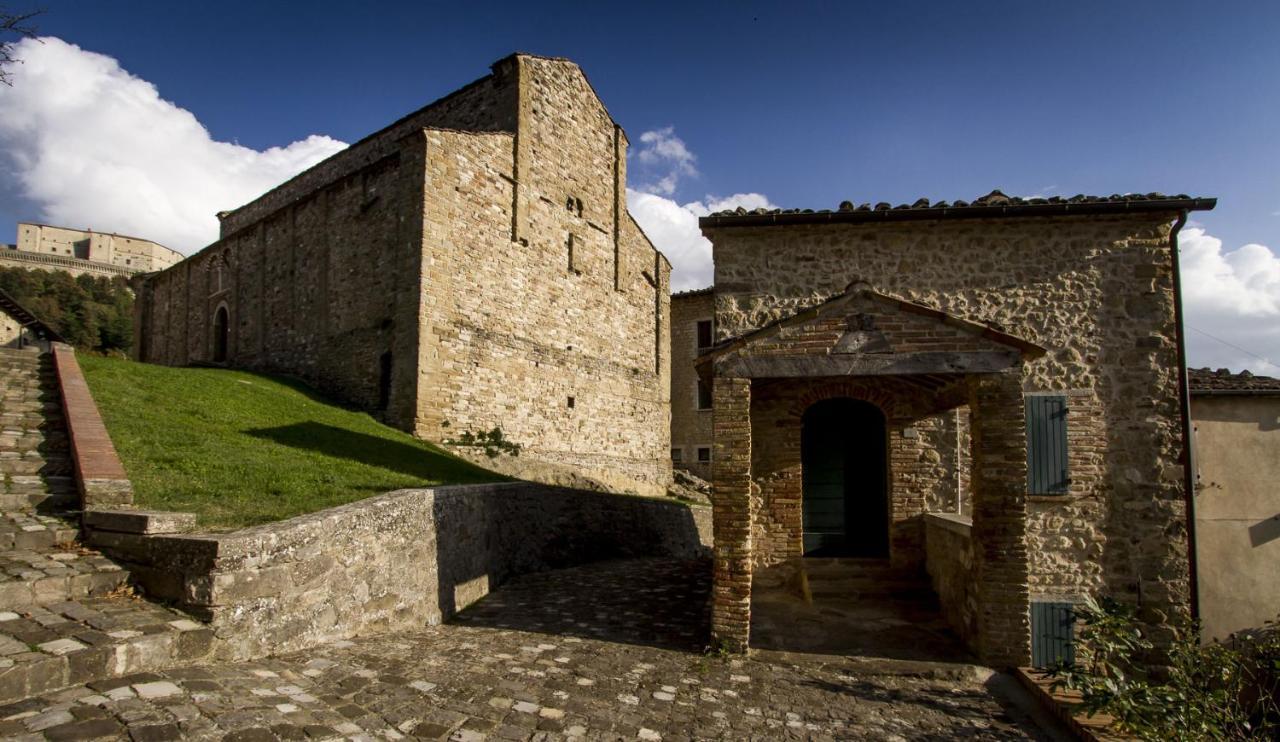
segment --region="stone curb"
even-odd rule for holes
[[[1063,691],[1054,692],[1050,690],[1052,682],[1040,671],[1030,668],[1016,668],[1013,672],[1018,679],[1047,710],[1061,720],[1080,741],[1087,742],[1116,742],[1137,739],[1110,729],[1111,717],[1103,715],[1089,716],[1082,712],[1075,712],[1079,700],[1074,700]]]
[[[52,352],[68,434],[82,509],[87,510],[96,507],[129,507],[133,501],[132,486],[106,429],[75,356],[75,349],[65,343],[53,343]]]

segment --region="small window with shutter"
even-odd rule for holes
[[[1070,483],[1067,453],[1067,397],[1060,395],[1033,395],[1025,397],[1028,495],[1053,495],[1067,493]]]

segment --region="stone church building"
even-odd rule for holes
[[[1036,199],[1009,198],[998,191],[972,202],[842,206],[836,211],[726,211],[701,218],[701,229],[714,245],[715,285],[674,299],[673,358],[673,459],[709,443],[715,530],[713,631],[724,644],[741,649],[750,641],[753,574],[801,556],[843,558],[928,571],[947,620],[987,663],[1024,666],[1064,629],[1062,608],[1101,591],[1136,602],[1153,625],[1192,607],[1184,453],[1187,438],[1177,294],[1176,239],[1189,211],[1214,207],[1214,200],[1146,195]]]
[[[529,457],[574,470],[613,489],[660,495],[669,481],[669,265],[631,218],[625,204],[627,140],[577,66],[569,61],[517,54],[496,62],[488,75],[372,134],[240,208],[221,214],[221,239],[182,263],[138,281],[136,354],[143,361],[175,365],[210,363],[291,375],[424,438],[443,441],[498,428]]]

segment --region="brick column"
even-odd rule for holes
[[[975,558],[974,566],[978,607],[976,648],[984,663],[999,667],[1026,666],[1030,661],[1029,603],[1026,528],[1026,431],[1020,367],[1007,373],[971,377],[970,386],[971,423],[973,440],[972,485],[973,492],[972,539]]]
[[[751,508],[750,495],[751,453],[750,380],[746,379],[716,377],[713,388],[713,458],[712,462],[714,558],[712,621],[712,640],[730,651],[745,651],[749,641],[751,586]]]

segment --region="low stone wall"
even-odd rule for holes
[[[972,518],[951,513],[929,513],[924,516],[925,526],[926,568],[945,617],[950,625],[969,646],[975,646],[977,637],[978,599],[974,568],[974,554],[971,534]]]
[[[132,485],[119,458],[88,387],[72,346],[62,343],[52,343],[52,351],[80,499],[82,509],[119,507],[131,505],[133,500]]]
[[[710,510],[657,499],[584,492],[527,483],[507,483],[398,491],[286,521],[224,534],[146,534],[117,531],[105,518],[89,524],[90,543],[125,561],[150,595],[171,600],[210,622],[216,632],[215,653],[220,657],[242,659],[303,648],[324,641],[439,622],[487,594],[492,588],[519,574],[610,558],[652,556],[700,557],[710,554]]]

